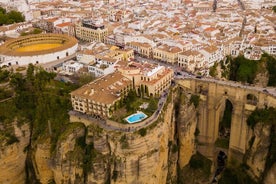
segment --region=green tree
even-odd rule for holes
[[[3,24],[7,24],[8,20],[8,16],[7,15],[0,12],[0,26],[5,25]]]
[[[0,13],[5,14],[6,14],[6,9],[4,9],[4,8],[0,6]]]
[[[274,7],[272,8],[275,13],[276,13],[276,6],[272,6]]]
[[[269,73],[269,77],[268,86],[276,86],[276,59],[274,57],[267,54],[263,54],[262,56],[262,60],[266,60],[266,64],[268,73]]]
[[[211,67],[209,69],[209,75],[213,77],[216,77],[217,75],[217,69],[218,63],[216,63]]]
[[[0,67],[0,83],[3,82],[7,82],[8,81],[10,72],[6,70],[2,70]]]
[[[230,80],[239,81],[244,82],[253,83],[257,73],[258,64],[257,62],[259,61],[249,60],[247,59],[242,56],[238,56],[238,57],[232,60],[230,60]]]
[[[11,10],[13,11],[8,12],[8,14],[7,14],[9,19],[13,21],[14,22],[18,23],[19,22],[24,22],[25,20],[24,16],[19,12],[17,11]]]
[[[20,12],[13,10],[9,12],[7,12],[4,8],[0,7],[0,26],[4,25],[5,24],[11,24],[25,21],[25,20],[24,16]]]
[[[147,129],[143,128],[138,131],[141,136],[144,137],[147,133]]]
[[[147,109],[146,110],[150,113],[156,112],[154,111],[157,109],[158,101],[157,99],[151,98]]]

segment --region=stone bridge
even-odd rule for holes
[[[192,93],[200,96],[200,103],[197,114],[198,122],[197,126],[200,132],[197,138],[199,143],[198,146],[198,150],[207,157],[213,159],[216,151],[215,146],[215,142],[219,134],[219,123],[223,115],[225,107],[225,103],[227,99],[232,103],[232,115],[228,156],[239,160],[242,159],[249,145],[249,141],[253,132],[246,122],[249,115],[257,108],[276,107],[276,95],[270,93],[264,88],[249,86],[245,86],[239,83],[233,82],[219,81],[211,79],[206,79],[188,78],[186,79],[176,80],[176,83],[180,85],[180,87]],[[273,89],[274,93],[275,89]]]

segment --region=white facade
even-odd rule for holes
[[[67,72],[73,73],[76,72],[83,67],[83,64],[76,62],[71,60],[71,61],[66,62],[62,64],[62,70],[66,71]]]
[[[115,67],[116,63],[120,60],[118,60],[115,62],[109,62],[105,60],[97,60],[97,62],[93,65],[88,66],[88,70],[89,72],[94,74],[96,78],[97,77],[104,76],[108,74],[113,73],[115,71]]]
[[[76,44],[71,47],[63,50],[61,51],[45,54],[28,56],[14,56],[0,55],[0,66],[6,66],[17,65],[24,66],[30,64],[30,63],[35,64],[43,64],[67,57],[69,55],[75,54],[77,50],[78,46],[78,44]]]

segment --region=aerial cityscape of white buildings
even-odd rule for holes
[[[177,65],[185,70],[208,75],[208,70],[214,63],[224,59],[228,55],[237,56],[242,53],[249,59],[259,59],[263,51],[276,56],[276,17],[272,9],[276,2],[272,0],[219,0],[164,0],[160,1],[148,0],[62,0],[56,1],[34,0],[0,0],[3,7],[16,8],[24,13],[27,22],[0,27],[0,36],[16,36],[20,30],[27,29],[31,26],[39,27],[48,32],[66,34],[75,36],[80,40],[90,41],[90,46],[86,43],[79,47],[78,62],[87,61],[82,64],[88,64],[89,71],[96,71],[96,76],[104,75],[113,71],[115,64],[118,60],[117,54],[110,56],[103,50],[98,52],[97,49],[101,49],[106,45],[115,45],[121,48],[133,50],[135,54],[156,60]],[[95,47],[99,42],[103,42],[101,47]],[[83,23],[90,20],[89,25]],[[80,67],[75,63],[73,66]],[[128,59],[133,58],[131,55]]]

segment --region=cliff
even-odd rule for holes
[[[32,140],[31,146],[29,145],[30,135],[29,125],[25,124],[19,126],[17,122],[10,125],[0,124],[0,138],[1,142],[0,159],[0,168],[2,169],[0,175],[0,183],[25,183],[25,179],[28,174],[33,176],[43,184],[54,183],[77,183],[98,184],[107,183],[120,184],[133,183],[137,184],[188,183],[206,183],[210,182],[211,161],[207,159],[202,155],[196,152],[196,146],[198,130],[196,129],[198,121],[198,115],[196,106],[192,105],[191,98],[192,94],[188,94],[180,89],[173,92],[164,108],[157,119],[133,131],[129,129],[125,132],[109,128],[105,128],[106,125],[99,126],[99,122],[88,121],[84,122],[75,122],[84,120],[76,117],[75,121],[68,124],[64,127],[64,131],[60,134],[56,142],[54,142],[50,134],[41,134],[37,140]],[[262,123],[257,123],[251,132],[252,138],[249,142],[250,147],[244,159],[250,173],[257,180],[263,177],[266,184],[270,184],[275,178],[275,163],[267,167],[267,160],[271,147],[272,126]],[[120,124],[120,128],[124,126],[140,126],[140,123],[133,125],[126,125]],[[26,166],[25,162],[31,163],[32,167]],[[31,173],[26,174],[24,170],[30,170]],[[28,146],[29,149],[24,149]]]
[[[0,184],[24,184],[26,176],[25,169],[25,162],[27,154],[25,150],[29,143],[30,139],[30,130],[28,124],[18,125],[20,124],[16,121],[8,125],[10,127],[4,126],[6,125],[1,125],[0,134],[1,139],[0,162]]]
[[[173,102],[168,103],[158,119],[146,127],[142,128],[144,133],[139,130],[132,132],[109,131],[99,127],[96,123],[85,124],[72,122],[60,136],[57,142],[56,148],[53,153],[50,153],[50,143],[49,139],[42,141],[38,141],[36,148],[34,151],[33,161],[36,174],[41,183],[48,183],[52,181],[56,183],[109,183],[135,183],[152,184],[167,183],[168,168],[173,169],[169,173],[172,182],[176,177],[176,168],[177,158],[174,162],[170,162],[170,154],[176,158],[177,150],[172,151],[175,142],[174,106]]]
[[[252,145],[250,149],[248,151],[246,162],[255,177],[260,178],[263,173],[265,169],[266,159],[268,154],[269,148],[271,142],[270,139],[271,129],[271,125],[267,125],[262,123],[257,123],[254,128],[253,131]]]

